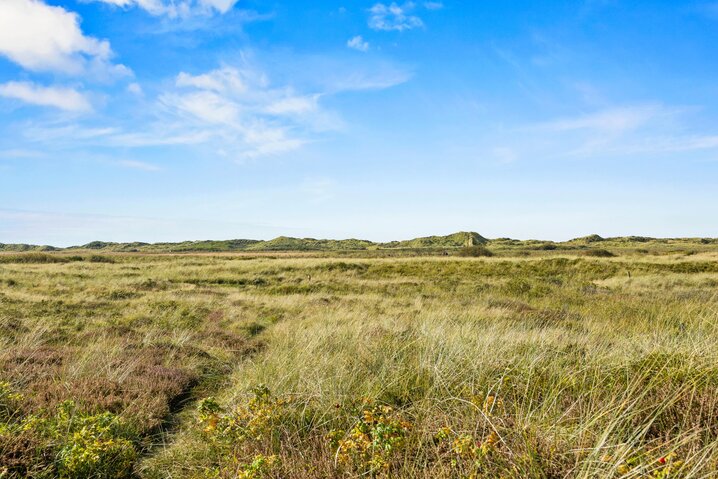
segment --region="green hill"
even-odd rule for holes
[[[249,240],[249,239],[189,241],[174,243],[145,243],[141,242],[123,243],[95,241],[83,245],[66,248],[68,250],[87,250],[113,252],[178,253],[183,252],[225,252],[248,251],[258,252],[267,251],[353,251],[387,249],[454,249],[469,245],[484,245],[489,241],[479,234],[474,232],[460,232],[445,236],[433,236],[417,238],[409,240],[384,243],[376,243],[368,240],[354,239],[337,240],[308,238],[298,238],[282,236],[269,240]],[[31,251],[38,246],[24,245],[26,249],[16,249],[7,251]]]
[[[80,246],[75,246],[67,248],[69,250],[94,250],[112,252],[222,252],[241,251],[252,245],[262,241],[254,240],[238,239],[236,240],[225,240],[215,241],[209,240],[193,241],[189,241],[174,243],[155,243],[153,244],[141,242],[121,243],[94,241]]]
[[[436,236],[422,237],[404,241],[397,241],[381,244],[380,248],[397,248],[420,249],[434,248],[438,249],[445,248],[460,248],[465,246],[484,245],[489,241],[479,234],[474,232],[459,232],[445,236]]]
[[[595,234],[594,234],[582,237],[573,239],[567,242],[570,243],[594,243],[601,242],[605,241],[605,239],[599,235]]]
[[[60,249],[52,246],[44,245],[15,244],[6,244],[0,243],[0,252],[17,252],[40,251],[55,251]]]
[[[342,240],[331,240],[308,238],[296,238],[281,236],[272,240],[256,242],[245,249],[248,251],[328,251],[351,250],[364,250],[376,246],[373,242],[365,240],[350,239]]]
[[[124,243],[95,241],[79,246],[63,248],[25,244],[0,244],[0,252],[87,251],[102,252],[155,253],[247,252],[312,251],[317,252],[348,251],[380,251],[421,250],[428,251],[457,250],[466,246],[486,246],[495,252],[520,250],[525,251],[581,251],[596,247],[626,250],[642,250],[649,246],[651,250],[670,252],[690,249],[699,251],[718,243],[718,239],[708,238],[654,238],[639,236],[613,237],[605,238],[595,234],[562,242],[500,238],[490,240],[475,232],[459,232],[443,236],[429,236],[400,241],[394,241],[382,243],[358,239],[335,240],[331,239],[299,238],[282,236],[269,240],[252,240],[248,239],[188,241],[172,243],[167,242],[159,243],[131,242]]]

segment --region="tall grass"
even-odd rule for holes
[[[63,400],[74,399],[85,415],[111,411],[133,428],[136,455],[132,474],[147,478],[494,477],[577,478],[616,477],[691,478],[716,477],[718,453],[718,296],[718,268],[710,253],[689,256],[488,258],[252,258],[237,262],[233,256],[122,256],[112,262],[74,262],[51,264],[3,264],[0,272],[0,370],[13,389],[26,395],[11,423],[50,414]],[[43,459],[51,471],[58,456]]]

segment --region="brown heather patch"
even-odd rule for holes
[[[95,363],[78,373],[73,372],[73,361],[81,352],[81,348],[44,348],[11,350],[2,364],[2,375],[19,386],[19,391],[25,395],[27,412],[52,411],[63,401],[74,400],[85,412],[92,413],[107,411],[121,415],[133,421],[140,430],[147,431],[160,425],[169,413],[171,403],[186,392],[197,380],[196,375],[180,367],[172,367],[167,365],[170,354],[161,348],[136,349],[131,347],[104,363]],[[176,364],[181,364],[183,357],[173,354]]]
[[[638,416],[635,422],[639,423],[651,418],[651,423],[646,433],[647,439],[651,439],[667,441],[679,434],[691,431],[701,436],[707,441],[718,439],[718,396],[718,385],[712,384],[690,390],[676,390],[672,391],[665,389],[657,391],[647,399],[645,409],[642,415]],[[657,412],[652,404],[668,402],[665,406]]]
[[[224,311],[220,310],[214,310],[209,313],[206,318],[208,322],[213,323],[217,323],[221,321],[224,317],[225,316]]]
[[[26,430],[19,432],[14,432],[6,434],[0,433],[0,467],[4,467],[18,475],[15,477],[31,477],[40,476],[51,471],[49,464],[53,462],[52,452],[45,449],[42,441],[33,430]]]

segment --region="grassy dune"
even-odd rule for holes
[[[674,245],[653,248],[640,244],[601,243],[614,257],[587,256],[584,250],[559,254],[541,246],[517,256],[499,241],[494,243],[495,257],[324,257],[308,255],[146,255],[43,253],[0,255],[0,477],[259,478],[405,477],[410,478],[685,478],[718,477],[718,256],[706,243],[671,254]]]

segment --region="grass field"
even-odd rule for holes
[[[694,245],[677,252],[638,244],[596,255],[540,249],[514,254],[496,244],[494,257],[345,255],[317,254],[219,254],[15,253],[0,256],[0,478],[322,478],[345,477],[467,478],[718,478],[718,251],[714,245]]]

